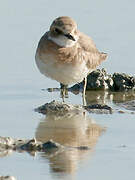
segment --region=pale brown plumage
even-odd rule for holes
[[[99,52],[94,43],[92,39],[83,33],[77,30],[77,34],[79,37],[78,41],[77,42],[74,46],[70,47],[61,47],[48,38],[51,32],[50,31],[46,33],[43,36],[40,41],[38,45],[37,51],[39,56],[44,62],[44,59],[42,59],[42,55],[45,54],[53,54],[56,60],[56,62],[63,63],[77,63],[81,60],[86,61],[86,63],[89,69],[95,69],[99,64],[100,66],[101,62],[105,60],[108,54]],[[72,27],[71,25],[73,24],[71,23],[68,22],[71,20],[69,17],[60,17],[58,22],[58,20],[56,21],[57,25],[61,26],[65,24],[67,24]],[[50,29],[52,29],[52,27],[55,21],[54,21]],[[74,24],[72,25],[75,25],[75,22]]]
[[[99,52],[94,43],[92,39],[77,29],[77,25],[74,20],[69,17],[65,16],[64,16],[56,19],[55,19],[50,27],[50,30],[44,34],[39,43],[38,46],[36,53],[36,62],[38,67],[41,72],[41,73],[66,85],[74,83],[80,82],[92,71],[106,59],[107,55],[106,53]]]

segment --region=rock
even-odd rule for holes
[[[50,140],[42,144],[41,148],[43,152],[54,152],[55,150],[55,152],[59,150],[59,149],[63,149],[65,147],[61,145],[60,144],[53,141],[54,140]]]
[[[52,140],[50,140],[46,142],[42,143],[43,142],[36,141],[35,137],[34,139],[31,140],[26,143],[25,143],[17,148],[19,148],[19,149],[30,152],[31,151],[36,151],[45,152],[50,151],[56,149],[54,150],[58,150],[58,148],[62,148],[63,146],[57,143]]]
[[[120,91],[125,91],[133,89],[135,89],[135,77],[129,75],[124,73],[115,73],[112,75],[107,73],[105,69],[97,69],[89,74],[87,78],[87,90],[103,90]],[[83,82],[80,83],[75,85],[68,89],[71,90],[73,92],[78,90],[79,91],[83,89]]]
[[[37,142],[35,138],[34,139],[27,141],[29,142],[24,143],[21,145],[16,148],[18,148],[22,150],[29,151],[35,151],[39,150],[39,145],[42,143]]]
[[[87,146],[80,146],[76,148],[79,150],[87,150],[91,149]]]
[[[111,90],[116,91],[125,91],[130,90],[135,88],[135,79],[134,77],[124,73],[119,74],[121,73],[114,73],[112,77],[114,83],[113,84],[113,88],[112,86]]]
[[[100,114],[104,113],[105,114],[112,114],[113,110],[112,108],[107,105],[97,104],[91,104],[93,105],[89,105],[85,107],[84,107],[88,112]]]
[[[87,80],[87,90],[104,90],[117,91],[121,91],[134,90],[135,88],[135,77],[124,73],[120,73],[108,74],[104,68],[102,69],[98,69],[93,71],[88,75]],[[83,91],[83,86],[84,82],[82,82],[77,84],[67,89],[70,91],[74,93],[74,94],[78,94],[81,91]],[[59,89],[61,88],[48,88],[47,90],[50,92],[57,91],[61,90]]]
[[[75,112],[80,111],[85,112],[86,109],[88,112],[95,113],[99,113],[97,114],[102,113],[100,114],[106,113],[104,114],[108,113],[112,113],[112,108],[106,105],[98,104],[86,106],[77,105],[67,104],[62,102],[52,101],[53,102],[47,103],[35,109],[35,111],[36,111],[43,114],[56,114],[60,116],[64,116],[66,114]]]
[[[16,178],[12,176],[0,176],[0,180],[16,180]]]
[[[1,137],[0,138],[0,144],[2,144],[6,146],[9,146],[13,144],[14,143],[14,139],[13,139],[10,137],[3,137],[5,138]]]
[[[51,140],[47,141],[47,142],[42,144],[43,149],[49,149],[61,147],[59,146],[61,145],[57,143],[52,140]]]
[[[105,90],[110,88],[114,85],[113,84],[112,76],[108,74],[107,73],[105,69],[98,69],[94,71],[89,74],[87,78],[87,90]],[[71,92],[72,91],[82,90],[83,88],[83,82],[82,82],[78,84],[77,84],[70,88]]]
[[[113,81],[111,75],[107,74],[107,73],[105,69],[101,69],[101,70],[98,69],[94,71],[89,74],[87,78],[87,90],[104,90],[108,89],[113,86]]]
[[[61,116],[65,115],[65,113],[71,112],[76,110],[77,111],[84,110],[82,106],[80,105],[74,105],[61,102],[53,101],[49,103],[47,103],[35,109],[35,111],[43,114],[48,114],[48,113],[52,114],[56,114]]]
[[[3,154],[7,154],[8,156],[8,151],[7,150],[12,148],[15,141],[15,140],[10,137],[0,137],[0,152],[3,152]],[[5,150],[6,150],[6,151],[5,152]]]
[[[80,150],[87,150],[90,148],[86,146],[72,147],[64,146],[52,140],[46,141],[48,142],[42,142],[38,141],[37,142],[35,138],[32,139],[28,141],[29,140],[21,140],[21,141],[20,145],[17,140],[14,139],[14,142],[16,142],[14,146],[12,145],[14,144],[10,144],[9,148],[11,148],[7,150],[5,146],[5,152],[6,150],[7,154],[4,153],[4,148],[2,152],[0,148],[0,154],[2,154],[1,158],[2,157],[3,157],[7,155],[9,150],[10,153],[10,151],[14,152],[13,151],[23,152],[25,151],[29,153],[33,156],[35,153],[36,152],[41,152],[52,153],[60,151],[66,150],[70,149],[69,150],[73,148],[74,150],[74,148]],[[5,180],[7,178],[7,180],[11,180],[9,179],[13,177],[11,176],[1,176],[0,178],[1,178],[0,180]],[[1,137],[1,139],[6,139],[6,137]],[[5,178],[5,179],[1,179],[4,178]],[[0,145],[1,147],[1,143]]]

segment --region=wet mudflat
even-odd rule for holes
[[[0,140],[4,143],[0,147],[0,180],[7,180],[46,179],[50,180],[57,179],[78,180],[87,179],[126,180],[135,178],[134,170],[135,164],[135,147],[134,143],[135,135],[135,108],[135,91],[119,92],[114,92],[101,89],[97,91],[93,90],[87,91],[86,96],[87,105],[99,104],[106,105],[113,109],[113,113],[96,113],[80,111],[65,114],[41,114],[33,110],[39,107],[54,100],[61,102],[59,89],[49,93],[46,88],[60,88],[58,83],[41,76],[36,68],[34,61],[35,50],[39,39],[43,33],[47,30],[52,20],[56,17],[62,15],[68,15],[74,18],[78,23],[81,30],[92,37],[100,50],[109,53],[109,59],[101,65],[107,69],[108,74],[120,73],[125,73],[130,75],[122,82],[125,82],[124,86],[120,86],[120,91],[125,87],[132,87],[135,63],[134,58],[135,25],[133,24],[135,14],[134,10],[135,2],[111,1],[104,0],[100,3],[99,1],[91,1],[82,2],[70,1],[65,5],[62,0],[54,6],[54,1],[21,1],[14,0],[14,2],[8,1],[1,1],[0,6],[1,33],[0,38],[1,57],[0,68],[0,113],[1,117],[0,126]],[[81,93],[69,91],[69,97],[65,102],[74,105],[82,105]],[[98,85],[102,84],[106,86],[106,82],[101,80]],[[119,74],[115,74],[113,78],[120,77]],[[16,142],[19,142],[20,146],[16,147]],[[107,82],[111,82],[110,77]]]

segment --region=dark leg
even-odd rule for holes
[[[61,92],[61,96],[63,100],[63,102],[65,102],[65,98],[68,98],[68,85],[63,85],[65,84],[60,83]]]
[[[86,91],[87,82],[87,78],[88,77],[84,78],[84,86],[82,95],[83,101],[83,106],[86,106],[86,101],[85,97]]]

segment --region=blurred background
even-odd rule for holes
[[[33,0],[25,1],[27,0],[21,1],[14,0],[12,1],[8,0],[0,1],[0,23],[1,21],[0,30],[0,47],[1,51],[0,56],[0,72],[1,74],[0,79],[1,85],[6,83],[7,80],[10,85],[22,85],[22,83],[26,83],[27,85],[31,85],[31,81],[34,82],[33,86],[40,86],[47,83],[47,85],[52,86],[52,81],[45,80],[40,74],[36,68],[34,58],[37,45],[40,38],[49,28],[49,27],[52,22],[56,17],[65,15],[74,18],[78,24],[78,28],[85,33],[92,37],[96,44],[98,49],[108,53],[108,60],[102,64],[102,67],[105,67],[109,73],[118,72],[123,72],[128,73],[133,75],[134,73],[135,61],[134,61],[135,23],[134,25],[135,10],[134,12],[135,3],[133,0],[127,1],[128,0],[110,1],[105,0],[99,1],[98,0],[92,1],[87,0],[83,1],[70,1],[72,0],[65,1],[59,0],[58,2],[54,1],[46,0],[31,1]],[[57,84],[54,80],[53,84]]]

